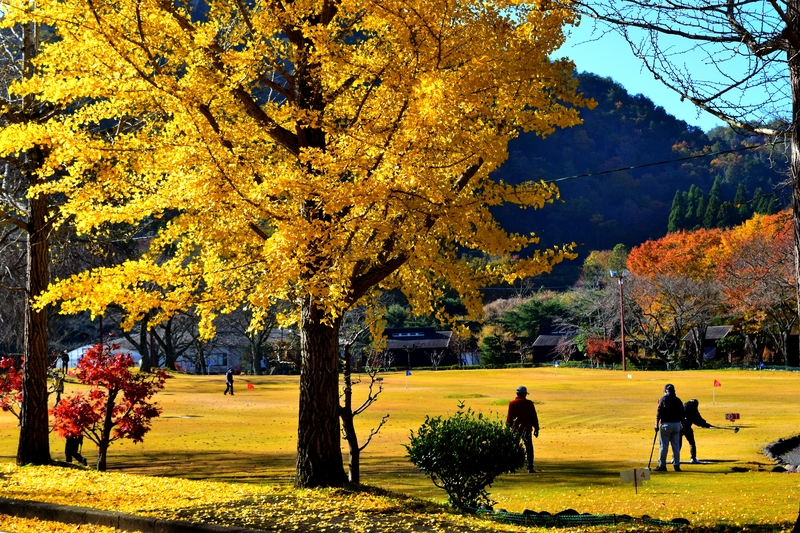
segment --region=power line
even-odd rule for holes
[[[544,180],[545,183],[552,183],[570,180],[580,178],[590,177],[624,171],[637,169],[690,160],[732,153],[760,148],[767,146],[766,143],[734,149],[724,150],[695,155],[669,160],[625,167],[615,169],[570,176],[549,180]]]

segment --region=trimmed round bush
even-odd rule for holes
[[[482,505],[491,505],[487,489],[499,475],[514,472],[525,465],[525,453],[519,435],[511,430],[503,421],[486,417],[469,409],[465,410],[462,403],[457,412],[449,418],[427,416],[415,435],[412,430],[409,444],[405,445],[411,462],[430,476],[434,484],[447,492],[451,504],[460,509],[476,508]]]

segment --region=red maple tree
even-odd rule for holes
[[[88,394],[78,393],[61,401],[51,412],[55,418],[55,429],[62,437],[83,435],[98,446],[97,470],[106,471],[107,450],[111,443],[122,438],[131,439],[134,443],[142,442],[144,436],[151,428],[151,420],[160,415],[161,409],[150,401],[153,395],[164,387],[168,374],[161,369],[148,373],[131,371],[135,363],[129,353],[112,354],[112,350],[117,348],[98,345],[89,350],[78,363],[75,376],[81,383],[91,386]]]
[[[597,364],[603,364],[612,363],[621,359],[621,351],[619,346],[611,340],[591,337],[586,340],[586,348],[587,354],[591,361]]]
[[[10,412],[19,419],[20,415],[18,411],[22,401],[22,374],[17,368],[13,358],[0,358],[0,407],[3,411]]]

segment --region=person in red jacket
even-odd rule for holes
[[[527,469],[530,474],[535,472],[533,463],[534,459],[534,452],[532,436],[538,438],[539,430],[539,425],[538,418],[534,404],[531,400],[527,399],[528,392],[526,386],[521,386],[516,389],[516,398],[509,403],[506,423],[514,430],[521,435],[525,449],[527,458]]]

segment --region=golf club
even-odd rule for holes
[[[654,451],[656,440],[658,436],[658,430],[656,430],[655,433],[653,441],[653,445],[652,445],[650,457],[648,463],[648,470],[650,470],[650,468]]]
[[[740,427],[729,427],[715,426],[711,426],[710,429],[714,429],[729,430],[734,431],[734,433],[738,433],[740,429]]]

